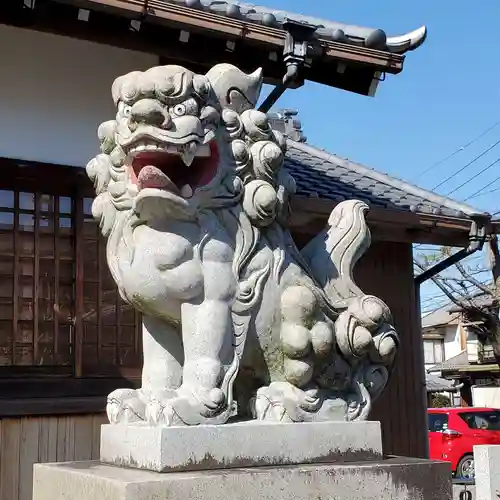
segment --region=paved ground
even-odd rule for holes
[[[463,492],[464,486],[462,485],[453,485],[454,500],[459,500],[459,495],[462,490]],[[475,500],[475,487],[473,486],[467,486],[467,489],[472,492],[472,500]]]

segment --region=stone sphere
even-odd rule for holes
[[[317,307],[317,299],[311,290],[304,286],[291,286],[284,291],[281,298],[281,310],[283,317],[287,320],[299,323],[305,325],[311,318],[316,311]]]
[[[324,356],[328,355],[331,351],[333,344],[333,339],[334,335],[332,326],[324,321],[319,321],[312,327],[311,332],[311,340],[313,349],[315,353],[319,356]]]
[[[384,309],[384,304],[378,298],[374,297],[370,297],[366,296],[363,302],[363,310],[366,314],[370,320],[376,323],[383,317],[385,312]]]
[[[263,183],[255,190],[254,197],[255,203],[259,210],[266,214],[271,213],[274,209],[277,203],[277,197],[276,192],[272,185],[267,183]]]
[[[225,400],[225,396],[223,391],[217,388],[215,388],[210,391],[210,399],[218,406],[222,405],[223,404]]]
[[[371,334],[366,328],[361,326],[357,326],[354,331],[351,343],[354,354],[359,356],[367,352],[367,351],[373,343],[373,339]]]
[[[284,364],[285,377],[288,382],[298,387],[301,387],[305,385],[310,381],[313,374],[313,364],[311,360],[307,359],[298,360],[286,358]]]
[[[386,336],[378,342],[377,348],[379,355],[382,360],[386,360],[391,358],[396,353],[397,345],[395,339],[391,336]]]
[[[281,334],[282,350],[286,355],[294,358],[297,357],[301,357],[308,353],[310,349],[311,338],[310,331],[303,326],[293,323],[284,322],[281,326]]]

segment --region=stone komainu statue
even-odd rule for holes
[[[111,423],[145,421],[152,425],[224,424],[233,414],[270,421],[366,420],[372,403],[387,383],[399,343],[388,308],[380,299],[365,294],[353,283],[352,267],[369,245],[370,235],[364,217],[368,205],[356,200],[342,202],[332,211],[327,228],[299,252],[286,228],[290,196],[296,190],[293,178],[282,168],[287,139],[270,128],[266,115],[254,109],[262,86],[261,70],[248,75],[228,64],[218,64],[202,77],[180,66],[163,66],[122,76],[113,83],[112,93],[117,109],[116,118],[98,127],[101,151],[86,167],[97,193],[92,210],[107,241],[107,261],[122,298],[142,312],[144,363],[140,390],[118,389],[108,396],[107,413]]]

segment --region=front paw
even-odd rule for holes
[[[141,422],[145,421],[145,405],[142,399],[139,391],[131,389],[118,389],[109,394],[107,400],[106,413],[111,424]]]
[[[209,423],[215,418],[224,413],[227,408],[225,395],[220,389],[216,388],[209,391],[192,391],[182,387],[174,391],[152,395],[146,405],[145,413],[146,419],[149,425],[164,425],[168,426],[181,425],[197,425],[201,423]]]
[[[157,426],[158,425],[165,425],[169,426],[174,425],[174,413],[169,402],[177,397],[176,391],[170,390],[165,390],[163,391],[158,391],[152,392],[147,395],[147,401],[145,407],[145,419],[149,425]]]

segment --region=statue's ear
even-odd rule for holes
[[[263,80],[263,73],[261,67],[249,75],[243,72],[236,67],[226,63],[222,63],[217,65],[210,69],[206,76],[211,86],[217,100],[222,108],[228,108],[233,110],[240,114],[244,111],[255,107],[261,91]]]

